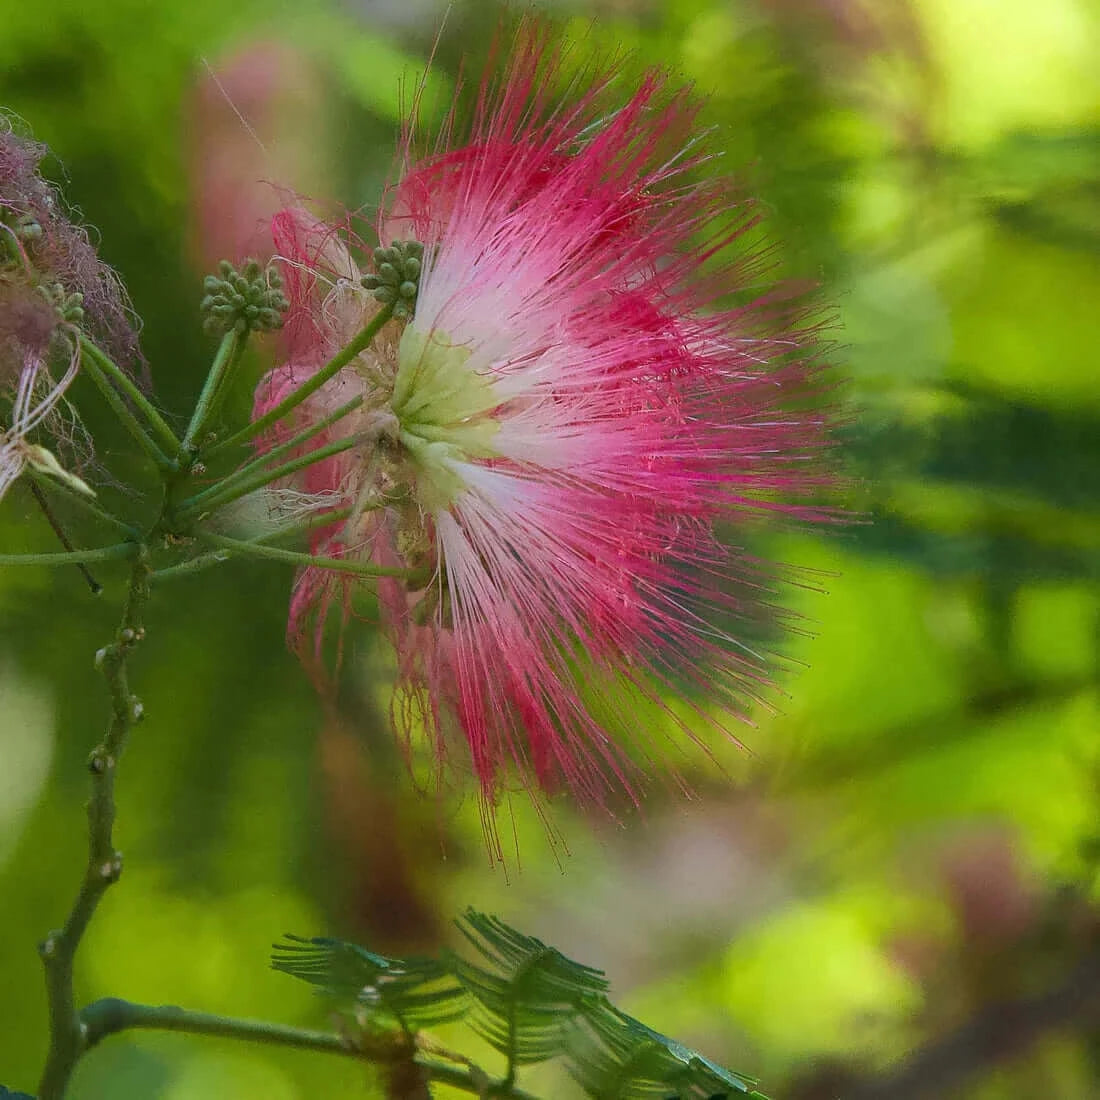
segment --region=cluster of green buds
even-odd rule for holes
[[[35,241],[43,236],[42,226],[38,220],[32,213],[11,211],[0,207],[0,221],[8,227],[17,239],[28,242]]]
[[[424,247],[421,242],[414,240],[397,240],[387,247],[374,248],[372,256],[378,274],[364,276],[361,281],[364,288],[372,292],[375,299],[384,305],[392,306],[394,317],[409,318],[414,312],[423,260]]]
[[[39,291],[55,309],[63,322],[78,325],[84,320],[85,312],[83,306],[84,297],[82,293],[76,292],[69,293],[61,283],[55,282],[50,284],[43,284],[38,287]]]
[[[284,314],[290,305],[282,290],[282,280],[273,266],[262,267],[256,260],[247,260],[239,272],[230,262],[222,260],[217,275],[208,275],[204,281],[205,296],[200,307],[205,316],[204,329],[212,335],[220,335],[234,330],[242,335],[251,331],[272,331],[282,327]]]

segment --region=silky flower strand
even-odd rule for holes
[[[564,80],[565,57],[542,26],[527,24],[499,78],[490,65],[462,138],[457,108],[423,153],[411,123],[402,148],[400,177],[384,197],[369,271],[354,258],[360,239],[295,207],[277,214],[272,229],[290,300],[285,359],[257,389],[256,418],[276,406],[385,309],[394,313],[369,347],[261,439],[270,448],[357,398],[362,401],[316,440],[355,439],[356,445],[305,470],[293,488],[352,507],[351,517],[314,533],[314,552],[411,569],[417,579],[378,582],[382,624],[397,653],[398,678],[391,713],[400,737],[428,735],[441,768],[467,757],[479,780],[491,832],[493,805],[511,768],[535,797],[564,783],[581,801],[610,806],[618,789],[635,798],[668,752],[637,729],[636,708],[691,689],[690,718],[665,708],[685,739],[702,742],[707,723],[731,731],[772,685],[771,662],[736,634],[737,626],[785,619],[773,605],[773,570],[730,545],[761,514],[830,521],[834,514],[816,504],[833,483],[821,348],[805,305],[778,289],[758,291],[762,267],[740,241],[756,217],[715,169],[697,125],[697,105],[659,72],[648,72],[635,92],[619,100],[625,76],[616,64],[590,73],[585,91]],[[325,616],[347,605],[347,579],[313,567],[300,574],[291,605],[290,634],[305,655],[317,656]]]

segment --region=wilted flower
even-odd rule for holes
[[[85,493],[93,492],[78,476],[64,469],[53,453],[29,438],[37,427],[48,421],[57,408],[77,371],[78,359],[74,349],[67,368],[59,380],[51,378],[42,359],[30,357],[19,373],[10,415],[10,425],[0,432],[0,499],[27,467],[56,478]]]
[[[622,75],[614,65],[578,79],[558,98],[564,63],[542,30],[527,28],[502,76],[483,79],[468,136],[459,142],[457,114],[444,126],[435,150],[419,157],[408,138],[401,173],[378,218],[374,273],[364,276],[348,246],[354,239],[294,208],[275,217],[274,233],[292,303],[287,362],[264,379],[257,396],[256,415],[267,412],[385,309],[398,308],[369,347],[296,411],[296,422],[277,433],[278,442],[359,397],[363,403],[318,440],[354,439],[355,447],[308,468],[294,487],[351,504],[351,518],[316,535],[315,552],[408,568],[409,579],[379,581],[381,613],[400,665],[392,717],[404,737],[424,728],[446,763],[461,733],[489,805],[509,764],[532,792],[564,781],[580,798],[603,803],[616,786],[631,790],[656,753],[634,716],[639,700],[660,700],[670,687],[701,689],[709,701],[681,726],[689,739],[717,712],[739,716],[769,685],[769,668],[732,626],[774,617],[766,569],[724,539],[766,511],[817,517],[809,502],[831,478],[822,454],[828,424],[819,404],[814,329],[799,330],[796,304],[775,291],[758,291],[759,269],[733,246],[754,218],[722,179],[695,180],[716,165],[701,148],[694,103],[653,71],[623,103],[615,98]],[[300,576],[292,604],[291,633],[308,648],[347,577],[312,567]]]
[[[81,479],[66,471],[51,452],[31,439],[38,427],[60,428],[59,414],[66,391],[77,374],[79,331],[90,330],[125,365],[138,358],[136,334],[129,320],[127,304],[115,274],[99,260],[84,230],[69,220],[54,189],[37,172],[46,148],[13,132],[8,121],[0,116],[0,398],[10,398],[10,415],[0,414],[0,497],[27,466],[67,481],[72,487],[91,492]]]
[[[0,117],[0,267],[14,266],[23,269],[39,286],[63,288],[64,296],[80,295],[81,324],[122,367],[132,366],[140,360],[137,337],[126,295],[114,271],[100,260],[86,230],[71,218],[56,190],[39,175],[38,167],[48,151],[45,146],[13,132],[7,119]]]

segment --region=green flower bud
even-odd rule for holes
[[[234,330],[242,334],[252,331],[269,331],[280,328],[289,303],[282,290],[282,280],[273,266],[263,267],[255,260],[248,260],[240,271],[224,260],[219,263],[219,274],[205,276],[203,287],[205,294],[200,304],[200,310],[205,315],[204,329],[215,336]]]
[[[375,248],[372,254],[377,274],[362,277],[363,287],[371,292],[380,304],[393,306],[394,316],[407,318],[413,314],[422,267],[423,253],[423,243],[413,240],[394,241],[391,246]]]

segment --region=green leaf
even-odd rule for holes
[[[452,1020],[462,1015],[467,1009],[467,994],[444,962],[426,958],[388,958],[347,942],[321,937],[307,939],[287,934],[285,943],[276,945],[272,957],[273,968],[318,986],[326,993],[351,1005],[375,1022],[395,1021],[406,1032]]]
[[[455,957],[452,962],[455,973],[475,1002],[470,1024],[481,1036],[508,1059],[510,1077],[516,1065],[544,1061],[562,1052],[567,1028],[588,999],[604,994],[608,987],[604,972],[577,963],[535,938],[521,934],[498,919],[477,912],[468,909],[458,926],[470,943],[490,966],[486,969]]]
[[[658,1100],[744,1096],[767,1100],[753,1089],[755,1079],[731,1072],[681,1044],[657,1032],[619,1010],[602,997],[589,1002],[583,1015],[578,1018],[568,1037],[567,1069],[589,1096],[601,1100]]]

